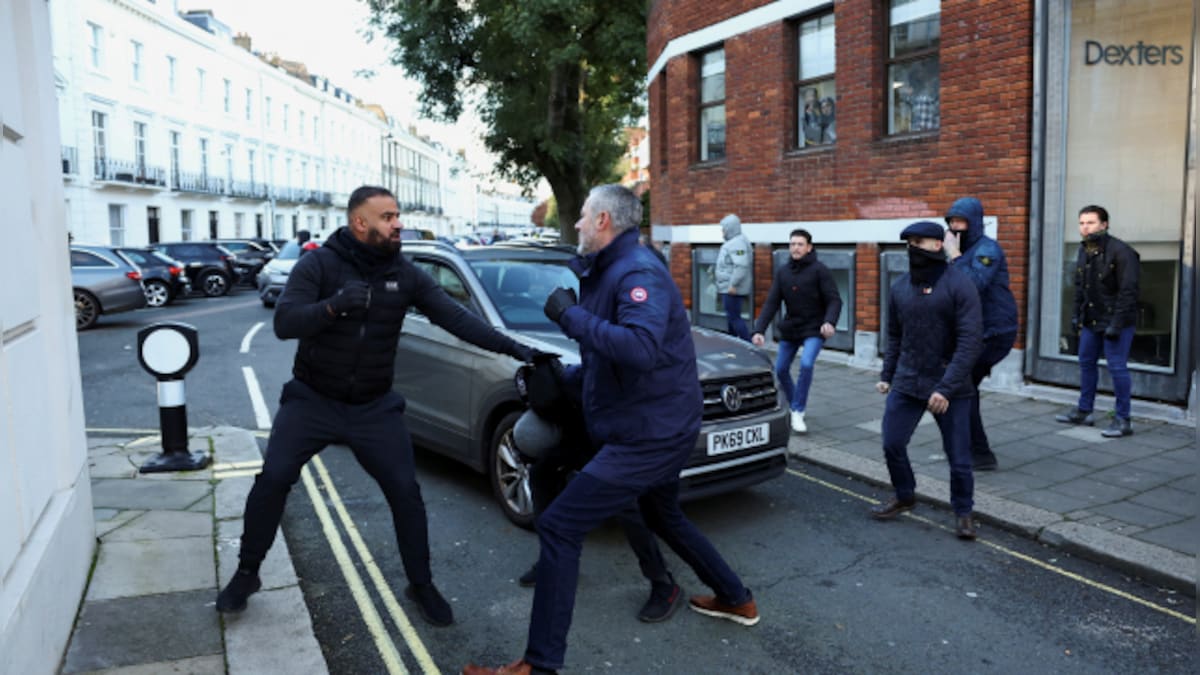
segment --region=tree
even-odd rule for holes
[[[555,195],[561,222],[575,223],[591,185],[611,181],[613,169],[623,150],[621,130],[642,114],[646,13],[646,0],[367,0],[372,12],[372,24],[394,43],[392,60],[420,83],[421,114],[434,119],[457,121],[470,95],[486,128],[484,145],[497,156],[497,172],[507,179],[529,187],[544,176]],[[575,230],[563,227],[564,240],[574,244]]]

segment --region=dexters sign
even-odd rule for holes
[[[1181,65],[1184,61],[1184,50],[1182,45],[1165,45],[1147,44],[1141,40],[1134,44],[1106,44],[1093,40],[1087,40],[1084,44],[1084,61],[1087,66],[1102,64],[1119,66]]]

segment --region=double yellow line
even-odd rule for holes
[[[1125,600],[1143,606],[1193,625],[1197,623],[1196,618],[1159,605],[1103,583],[1088,578],[1055,565],[1037,559],[993,542],[979,538],[976,542],[1000,553]],[[878,500],[861,495],[856,492],[789,468],[787,472],[792,475],[840,493],[871,504],[879,504]],[[948,532],[950,528],[921,516],[908,512],[904,516]]]

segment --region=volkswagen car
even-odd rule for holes
[[[394,388],[407,398],[406,420],[416,446],[448,456],[488,476],[494,493],[508,519],[524,528],[532,526],[533,516],[528,477],[529,464],[513,442],[512,427],[524,408],[514,383],[517,360],[478,348],[447,333],[413,307],[405,320],[396,360]],[[687,500],[747,487],[784,473],[789,432],[786,408],[776,387],[770,357],[765,351],[720,333],[693,327],[699,373],[704,396],[703,425],[690,461],[681,474],[681,497]],[[540,244],[509,244],[459,249],[439,241],[406,241],[403,253],[440,283],[449,296],[499,330],[528,345],[559,354],[564,364],[579,363],[578,346],[542,313],[545,299],[556,286],[578,287],[578,280],[566,264],[575,254],[570,248]]]

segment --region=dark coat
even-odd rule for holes
[[[998,335],[1015,334],[1018,330],[1018,316],[1016,302],[1009,287],[1010,283],[1005,254],[997,242],[984,234],[983,211],[980,201],[973,197],[957,199],[947,213],[945,218],[960,217],[967,220],[968,228],[960,240],[962,255],[951,262],[954,267],[968,276],[974,282],[981,303],[983,324],[983,335],[985,339]]]
[[[416,267],[399,253],[384,256],[357,241],[344,226],[333,234],[324,245],[303,255],[296,263],[275,308],[274,329],[280,339],[299,338],[292,375],[326,397],[356,405],[374,400],[391,391],[398,339],[408,307],[416,306],[435,323],[457,336],[483,348],[520,358],[524,349],[509,337],[502,335],[449,297],[426,272]],[[335,318],[328,313],[325,302],[350,280],[368,281],[372,289],[367,309]]]
[[[887,346],[880,380],[889,383],[895,391],[926,400],[935,391],[952,400],[976,395],[970,374],[982,347],[982,322],[979,298],[973,283],[966,275],[950,266],[931,286],[912,284],[911,274],[906,274],[893,284],[889,298],[886,340]]]
[[[564,384],[579,391],[589,436],[600,451],[584,470],[605,481],[646,486],[676,479],[687,460],[700,429],[703,403],[690,324],[680,293],[668,270],[645,247],[638,245],[636,229],[621,232],[607,247],[571,263],[580,276],[580,303],[567,309],[560,321],[564,333],[579,343],[581,364],[565,369]]]
[[[1073,320],[1076,325],[1099,331],[1107,329],[1110,324],[1119,329],[1136,325],[1140,269],[1140,258],[1137,252],[1123,241],[1105,233],[1096,241],[1095,252],[1089,255],[1087,244],[1081,245],[1077,255],[1075,274],[1075,296]]]
[[[782,302],[787,312],[780,324],[780,336],[786,341],[800,341],[820,335],[820,326],[825,323],[836,325],[842,306],[842,301],[832,275],[826,266],[818,260],[817,253],[814,249],[797,261],[789,259],[788,263],[780,266],[775,271],[773,281],[754,328],[753,333],[764,333]]]

